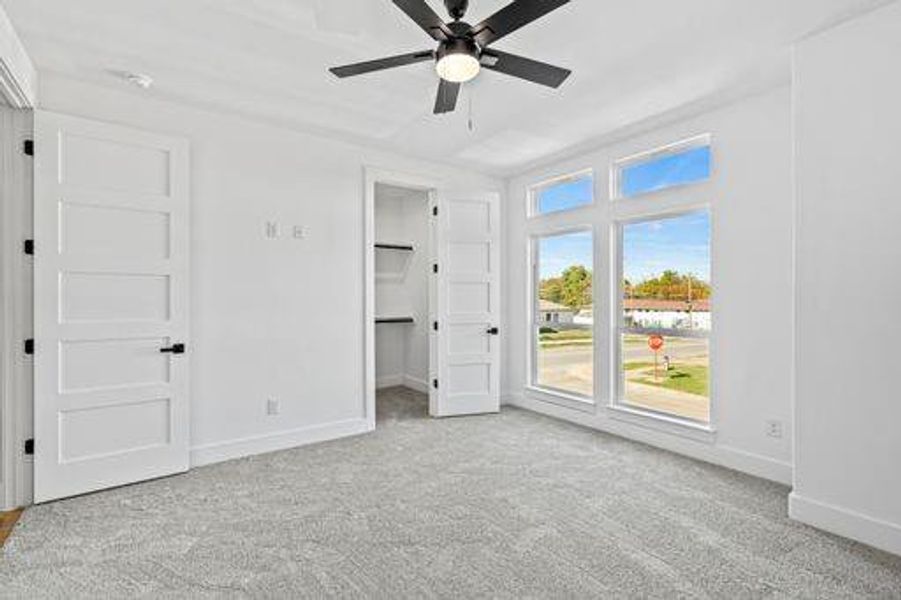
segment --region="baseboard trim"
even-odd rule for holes
[[[366,419],[356,419],[307,427],[198,446],[191,449],[190,455],[192,468],[255,455],[268,453],[370,432],[372,428]]]
[[[702,442],[686,437],[650,429],[619,420],[606,418],[601,415],[584,413],[519,395],[510,394],[503,397],[503,404],[527,410],[649,445],[706,462],[786,485],[791,485],[793,470],[791,464],[766,457],[719,445]]]
[[[429,394],[429,385],[427,381],[407,375],[405,375],[403,385],[418,392],[425,394]]]
[[[402,374],[397,374],[395,375],[390,375],[377,378],[376,383],[376,389],[383,389],[393,387],[403,386],[405,382],[405,376]]]
[[[429,394],[429,385],[427,381],[405,374],[399,374],[397,375],[383,376],[377,379],[376,384],[376,389],[382,389],[396,387],[406,387],[425,394]]]
[[[874,518],[836,506],[807,498],[793,491],[789,497],[789,515],[792,519],[806,524],[871,546],[897,555],[901,556],[901,526]]]

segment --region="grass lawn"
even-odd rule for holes
[[[653,367],[654,363],[652,362],[632,362],[624,364],[624,371],[631,371]]]
[[[545,341],[583,340],[592,338],[592,331],[588,329],[573,329],[571,330],[566,330],[553,333],[544,333],[540,334],[540,340]]]
[[[661,369],[659,379],[655,380],[652,372],[645,377],[635,378],[636,382],[706,397],[709,397],[709,367],[701,365],[688,365],[675,368],[665,373]],[[629,367],[638,363],[631,363],[627,365],[627,370],[632,370],[643,367]]]
[[[593,334],[592,330],[574,329],[572,330],[567,330],[550,333],[543,333],[538,336],[542,347],[586,346],[592,344]]]

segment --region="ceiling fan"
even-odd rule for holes
[[[463,21],[470,0],[443,0],[453,21],[445,23],[424,0],[391,0],[439,44],[436,50],[427,50],[333,68],[329,70],[338,77],[344,78],[431,60],[436,60],[436,70],[441,79],[434,109],[435,114],[451,112],[455,109],[461,85],[477,76],[482,67],[553,88],[559,87],[572,71],[490,48],[491,44],[569,2],[569,0],[516,0],[477,25],[473,26]]]

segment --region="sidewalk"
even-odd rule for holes
[[[703,422],[709,422],[709,399],[702,396],[639,383],[627,379],[625,383],[627,404],[632,406],[666,413]]]

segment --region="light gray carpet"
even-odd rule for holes
[[[425,418],[426,398],[406,390],[392,390],[379,397],[379,428],[374,434],[197,469],[189,474],[33,508],[27,511],[0,558],[0,597],[376,597],[380,598],[479,597],[753,598],[772,597],[839,598],[901,598],[901,559],[790,522],[785,516],[787,488],[519,410],[505,410],[501,415],[435,421]]]

